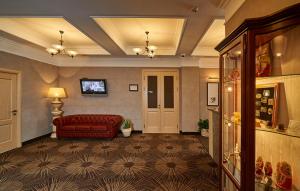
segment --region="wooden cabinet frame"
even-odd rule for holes
[[[220,179],[220,190],[222,190],[222,174],[225,173],[238,190],[245,191],[255,191],[255,109],[256,79],[256,71],[255,58],[256,48],[255,39],[257,35],[269,33],[276,31],[283,31],[292,26],[300,25],[300,3],[268,16],[259,18],[245,20],[241,25],[219,44],[216,48],[220,53],[220,117],[220,162],[219,160],[220,167],[219,171]],[[236,181],[232,174],[223,166],[222,155],[223,157],[222,132],[223,112],[222,103],[224,87],[223,86],[223,64],[222,55],[236,45],[238,42],[242,43],[241,84],[241,125],[242,123],[241,132],[241,176],[240,183]]]

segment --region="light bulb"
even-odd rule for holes
[[[243,52],[239,51],[234,52],[238,55],[242,55],[240,54]]]
[[[231,91],[233,90],[231,86],[229,86],[228,88],[227,86],[227,91],[229,92],[233,92]]]
[[[57,50],[53,48],[47,48],[46,50],[49,54],[54,55],[58,53],[58,50]]]
[[[157,50],[157,47],[153,45],[149,45],[151,46],[148,46],[148,48],[150,51]]]
[[[68,50],[67,52],[69,56],[73,57],[72,58],[78,54],[76,51]]]
[[[55,44],[51,46],[56,49],[61,51],[64,50],[65,47],[59,44]]]
[[[283,54],[279,52],[277,53],[276,54],[277,57],[281,57],[282,55]]]
[[[142,49],[140,48],[134,48],[132,49],[135,54],[139,55],[142,51]]]
[[[149,52],[148,55],[149,58],[153,58],[155,54],[153,53],[155,52]]]

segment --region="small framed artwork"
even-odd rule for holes
[[[138,84],[129,84],[129,91],[138,91]]]
[[[219,106],[219,83],[217,82],[207,82],[207,106]]]

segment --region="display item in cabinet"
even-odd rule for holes
[[[256,93],[256,98],[259,99],[261,99],[262,95],[263,94],[258,93],[257,95]]]
[[[256,101],[256,106],[259,106],[257,107],[261,106],[261,101]]]
[[[274,105],[274,99],[268,99],[268,105]]]
[[[271,63],[270,48],[270,44],[268,43],[265,44],[256,49],[256,76],[259,77],[266,77],[271,75]]]
[[[272,188],[273,181],[272,178],[273,171],[271,162],[267,161],[265,164],[264,168],[265,178],[264,176],[264,181],[263,181],[265,185],[265,189],[263,190],[268,191],[274,190]]]
[[[261,181],[263,179],[264,175],[263,168],[264,170],[264,162],[261,156],[259,156],[256,161],[255,172],[255,176],[257,181]]]
[[[280,131],[285,131],[286,129],[284,125],[285,124],[278,124],[277,126],[277,130]]]
[[[231,116],[231,121],[236,125],[240,125],[241,123],[241,116],[240,112],[234,112],[232,118]]]
[[[270,96],[270,90],[264,90],[263,92],[263,96],[268,97]]]
[[[260,111],[258,110],[256,110],[256,117],[259,117],[260,115]]]
[[[292,189],[292,170],[290,164],[284,161],[282,162],[278,162],[277,166],[276,175],[276,186],[281,189],[284,190],[288,191]]]
[[[270,177],[272,177],[273,171],[272,165],[271,162],[267,161],[265,164],[264,168],[265,176]]]
[[[261,103],[267,104],[268,98],[266,97],[262,97],[261,99]]]
[[[271,115],[273,114],[273,109],[272,108],[268,108],[268,114]]]
[[[259,126],[257,125],[256,127],[260,127],[275,128],[277,124],[276,125],[277,121],[278,101],[278,88],[279,84],[277,83],[273,83],[275,84],[260,84],[256,86],[256,105],[255,103],[256,109],[256,119],[260,120],[260,124]],[[257,95],[261,95],[261,98],[257,98],[260,97],[260,96]],[[259,115],[258,111],[260,111]]]
[[[236,81],[234,80],[239,80],[240,78],[240,73],[238,69],[234,69],[234,71],[233,69],[229,76],[229,80]]]
[[[289,130],[295,132],[300,132],[300,121],[296,120],[290,120],[289,123]]]

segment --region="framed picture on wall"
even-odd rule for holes
[[[138,84],[129,84],[129,91],[138,91]]]
[[[219,82],[207,82],[207,106],[219,106]]]

